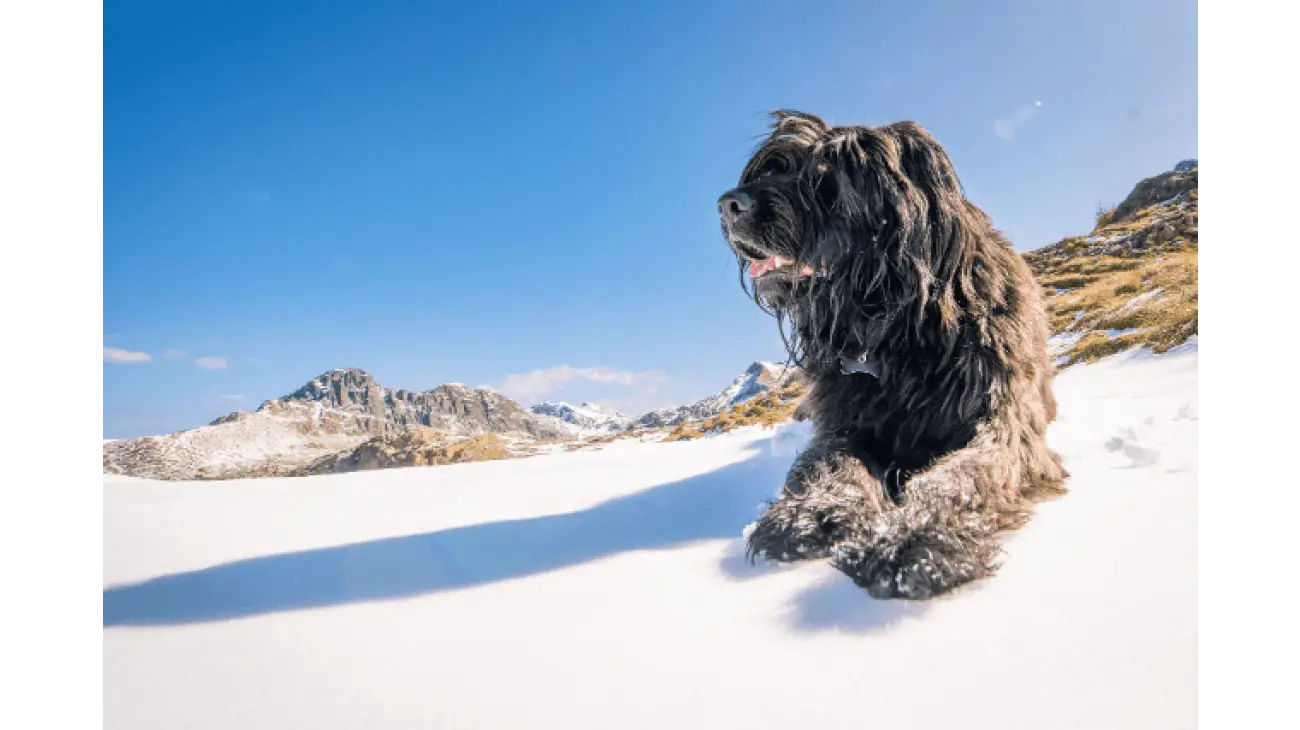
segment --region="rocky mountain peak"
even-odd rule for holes
[[[378,407],[382,403],[385,391],[368,372],[354,368],[330,370],[317,376],[292,393],[279,399],[280,403],[301,402],[320,403],[328,407],[343,408],[355,408],[367,412]]]

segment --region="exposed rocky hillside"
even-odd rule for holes
[[[326,456],[294,472],[297,475],[325,474],[400,467],[442,465],[467,462],[506,459],[512,456],[507,440],[495,434],[486,434],[463,439],[456,439],[437,429],[418,427],[374,437],[355,448]]]
[[[105,472],[165,480],[197,480],[289,475],[301,466],[338,451],[351,448],[368,438],[364,433],[347,429],[333,413],[319,414],[306,407],[296,407],[278,412],[262,411],[173,434],[115,441],[103,445],[103,467]]]
[[[1141,181],[1117,207],[1099,212],[1095,228],[1089,235],[1069,238],[1025,255],[1045,289],[1054,337],[1049,343],[1059,367],[1094,360],[1125,350],[1146,346],[1159,353],[1183,343],[1198,330],[1198,169],[1195,159],[1181,162],[1175,169]]]

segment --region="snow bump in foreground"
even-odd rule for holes
[[[754,566],[743,559],[741,533],[771,496],[808,432],[804,424],[675,443],[615,442],[603,448],[520,460],[288,479],[173,484],[105,475],[105,726],[129,728],[557,727],[592,728],[876,726],[1026,728],[1194,727],[1196,707],[1196,511],[1197,359],[1195,342],[1170,355],[1126,354],[1067,370],[1056,380],[1062,415],[1050,434],[1072,474],[1069,496],[1042,505],[1030,526],[1009,537],[1000,574],[928,605],[874,601],[827,565]]]

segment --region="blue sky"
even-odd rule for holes
[[[104,434],[108,438],[170,432],[285,394],[325,369],[360,366],[390,388],[426,389],[447,381],[497,386],[525,401],[597,399],[632,412],[681,402],[716,391],[754,359],[783,359],[775,325],[743,295],[716,220],[715,198],[733,183],[773,108],[800,108],[841,124],[917,120],[948,148],[971,198],[1025,251],[1088,230],[1098,203],[1116,203],[1140,180],[1197,153],[1197,27],[1195,2],[714,2],[476,3],[112,2],[104,12]]]

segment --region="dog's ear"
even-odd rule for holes
[[[915,122],[906,121],[890,125],[886,128],[897,144],[900,170],[912,184],[929,196],[963,198],[964,192],[950,158],[937,140]]]
[[[832,159],[836,174],[843,176],[846,183],[840,203],[865,218],[867,233],[877,242],[894,239],[900,228],[911,218],[907,198],[908,186],[898,163],[899,148],[897,140],[872,128],[863,126],[845,129],[830,136],[823,149]]]
[[[918,218],[915,228],[918,234],[909,238],[910,251],[917,266],[918,280],[924,285],[920,302],[923,308],[927,301],[936,308],[946,331],[955,332],[958,314],[956,294],[961,289],[966,299],[974,301],[978,297],[970,288],[970,275],[978,229],[987,226],[987,216],[967,204],[963,188],[946,151],[929,133],[913,122],[901,122],[888,126],[889,133],[897,145],[899,169],[912,186]],[[922,309],[918,321],[925,315]]]

